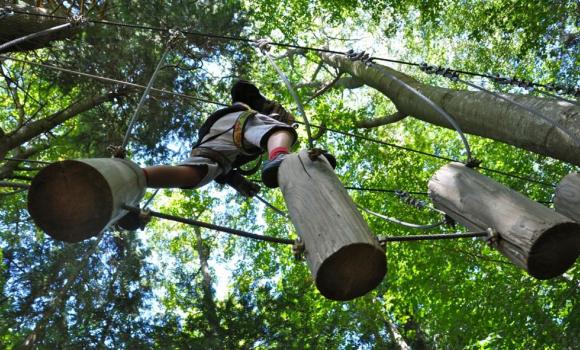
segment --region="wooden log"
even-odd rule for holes
[[[554,206],[556,211],[580,223],[580,173],[571,173],[564,177],[557,187],[555,192],[554,201]]]
[[[527,270],[530,275],[539,279],[547,279],[560,275],[573,265],[580,253],[580,225],[570,219],[547,208],[459,163],[450,163],[435,173],[429,182],[429,194],[436,208],[440,209],[457,221],[471,230],[483,231],[489,228],[496,229],[500,236],[496,248],[518,266]]]
[[[290,155],[282,164],[279,173],[279,183],[286,202],[291,220],[305,245],[305,256],[317,287],[321,294],[330,299],[337,300],[349,300],[365,294],[376,287],[382,280],[386,272],[386,256],[344,187],[325,158],[321,156],[312,161],[306,150],[299,153]]]
[[[28,209],[35,223],[49,235],[55,239],[73,243],[87,239],[96,235],[128,212],[120,208],[124,204],[133,205],[139,202],[145,193],[146,180],[142,170],[134,163],[128,160],[111,158],[95,159],[67,160],[53,163],[41,170],[33,180],[28,195]]]

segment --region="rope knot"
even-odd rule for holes
[[[115,158],[125,159],[126,157],[126,151],[124,147],[119,145],[109,145],[106,150],[110,152],[112,157]]]
[[[266,39],[258,39],[254,44],[254,46],[258,48],[262,53],[269,52],[271,49],[271,42]]]
[[[169,33],[168,46],[172,47],[172,48],[184,42],[185,42],[186,38],[185,34],[179,29],[177,28],[173,28],[168,30]]]
[[[305,245],[303,241],[299,238],[297,238],[294,242],[292,246],[292,250],[294,257],[296,260],[300,260],[303,258],[303,254],[305,250]]]
[[[81,27],[88,23],[88,19],[85,16],[81,15],[73,15],[68,18],[69,23],[70,23],[72,28],[76,28]]]

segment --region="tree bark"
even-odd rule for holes
[[[373,64],[369,66],[359,61],[354,62],[342,55],[330,54],[321,54],[322,59],[328,64],[355,77],[386,95],[396,106],[400,112],[442,127],[451,128],[448,122],[431,107],[405,88],[398,80],[402,81],[419,91],[454,117],[464,132],[501,141],[527,150],[575,164],[580,166],[580,145],[576,144],[573,139],[546,121],[513,104],[484,92],[478,91],[455,90],[431,86],[421,83],[407,75],[384,66]],[[573,104],[551,99],[523,95],[501,94],[541,113],[580,138],[580,107]]]
[[[554,199],[554,206],[556,211],[580,223],[580,173],[571,173],[563,178],[556,189]]]
[[[374,236],[326,159],[322,156],[312,159],[305,150],[287,157],[281,165],[279,173],[279,182],[292,222],[305,245],[305,256],[317,287],[321,294],[332,300],[349,300],[363,295],[376,287],[382,280],[386,272],[386,258],[385,253]]]
[[[474,231],[484,231],[491,227],[499,233],[499,239],[493,245],[516,265],[528,271],[530,275],[539,279],[548,279],[562,274],[573,265],[580,253],[580,225],[568,218],[484,176],[460,163],[450,163],[437,171],[428,183],[430,197],[437,208],[443,211],[459,223]]]
[[[0,44],[65,23],[68,21],[62,19],[14,13],[14,14],[0,20]],[[0,52],[13,52],[33,50],[49,46],[51,42],[64,39],[69,38],[79,32],[79,28],[69,28],[27,41],[14,46]],[[66,16],[67,14],[62,11],[54,13],[48,9],[32,6],[20,1],[16,5],[11,1],[0,1],[0,7],[6,6],[14,10],[19,11],[43,15],[51,15]]]

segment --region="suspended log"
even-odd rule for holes
[[[489,228],[495,229],[501,236],[495,247],[518,266],[527,270],[530,275],[539,279],[547,279],[560,275],[573,265],[580,253],[580,225],[570,219],[547,208],[459,163],[450,163],[436,172],[429,182],[429,194],[436,208],[442,210],[455,220],[471,230],[483,231]]]
[[[557,187],[555,192],[554,201],[555,210],[560,213],[580,223],[580,173],[571,173],[563,178]]]
[[[386,272],[386,255],[356,207],[342,184],[325,158],[321,156],[311,160],[306,150],[299,153],[290,155],[282,164],[279,173],[279,183],[286,202],[291,220],[305,245],[305,256],[317,287],[321,294],[330,299],[337,300],[349,300],[365,294],[376,287],[382,280]]]
[[[134,163],[128,160],[111,158],[96,159],[66,160],[50,164],[36,175],[32,182],[28,196],[28,209],[35,223],[49,235],[55,239],[72,243],[84,240],[96,235],[128,212],[121,209],[122,204],[134,205],[139,202],[145,193],[146,180],[142,170]]]

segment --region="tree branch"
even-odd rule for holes
[[[30,123],[13,132],[6,134],[0,141],[0,158],[3,158],[9,150],[19,146],[46,132],[83,112],[87,111],[105,102],[112,100],[116,97],[122,96],[125,93],[119,92],[109,92],[99,96],[92,97],[79,101],[74,102],[65,109],[55,113],[45,118]]]
[[[365,119],[360,121],[355,125],[359,128],[374,128],[380,126],[394,123],[403,119],[408,116],[401,112],[396,112],[390,115],[378,118],[370,119]]]

